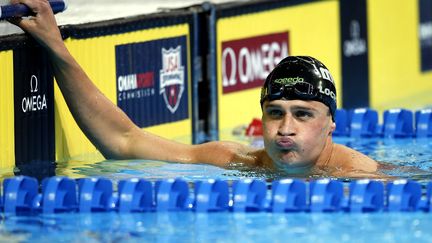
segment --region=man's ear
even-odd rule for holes
[[[333,133],[336,128],[336,123],[332,121],[331,124],[329,134],[330,135]]]

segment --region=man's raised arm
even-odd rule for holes
[[[153,135],[142,130],[133,123],[126,114],[110,101],[92,82],[67,49],[62,39],[54,16],[47,0],[16,0],[12,2],[26,4],[36,15],[28,19],[15,19],[11,21],[33,36],[48,51],[50,55],[55,77],[68,106],[74,118],[82,130],[91,141],[103,154],[106,158],[125,159],[146,159],[188,163],[202,162],[222,166],[227,164],[241,155],[248,151],[245,146],[233,143],[215,142],[196,146],[182,144]]]
[[[70,110],[81,129],[92,142],[107,158],[124,158],[131,157],[128,150],[131,137],[137,128],[126,115],[98,90],[68,51],[61,37],[55,18],[47,0],[20,0],[15,2],[20,2],[27,5],[36,15],[28,19],[18,19],[11,21],[33,36],[40,44],[44,46],[49,53],[55,77]]]

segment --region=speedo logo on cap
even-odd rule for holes
[[[290,77],[288,78],[283,78],[275,79],[273,82],[280,84],[287,85],[293,85],[300,82],[304,82],[304,79],[300,77]]]

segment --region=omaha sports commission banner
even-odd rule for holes
[[[189,50],[189,33],[190,27],[188,23],[178,23],[158,21],[159,27],[144,28],[129,32],[128,25],[123,23],[121,28],[115,25],[101,27],[102,34],[94,35],[97,31],[85,30],[86,35],[82,38],[82,29],[76,29],[77,35],[65,41],[71,52],[101,91],[115,104],[119,106],[137,125],[150,132],[172,139],[191,144],[192,136],[192,129],[190,84],[191,80]],[[94,158],[95,162],[104,158],[99,154],[95,154],[96,149],[80,130],[67,108],[59,89],[55,87],[56,103],[59,115],[56,120],[56,150],[57,158],[83,158],[87,160]],[[177,22],[181,22],[182,18],[178,18]]]
[[[188,105],[188,83],[187,36],[181,36],[172,38],[160,39],[151,41],[120,45],[116,45],[116,56],[117,104],[139,127],[147,127],[172,122],[180,121],[188,118],[189,114]]]
[[[339,40],[338,19],[338,1],[311,2],[307,1],[297,1],[293,3],[288,1],[282,4],[275,2],[244,5],[217,8],[216,32],[217,40],[217,68],[218,116],[219,138],[222,140],[233,139],[233,129],[247,125],[254,117],[261,118],[260,97],[260,89],[266,77],[278,62],[288,55],[311,55],[323,61],[328,67],[337,81],[336,85],[340,88]]]

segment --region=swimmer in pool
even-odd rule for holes
[[[332,133],[335,129],[334,115],[336,108],[336,92],[333,80],[327,68],[321,62],[311,57],[293,56],[283,59],[268,76],[262,88],[261,98],[263,133],[265,149],[258,149],[233,142],[215,141],[197,145],[186,145],[145,132],[134,124],[126,114],[100,92],[69,52],[62,39],[54,16],[47,0],[13,0],[12,3],[24,3],[35,13],[33,17],[25,19],[17,18],[10,21],[34,37],[49,52],[55,77],[70,110],[81,129],[107,159],[135,159],[158,160],[185,163],[204,163],[224,167],[237,163],[283,171],[287,174],[306,175],[317,174],[341,177],[370,177],[379,176],[377,162],[355,150],[332,142]]]

